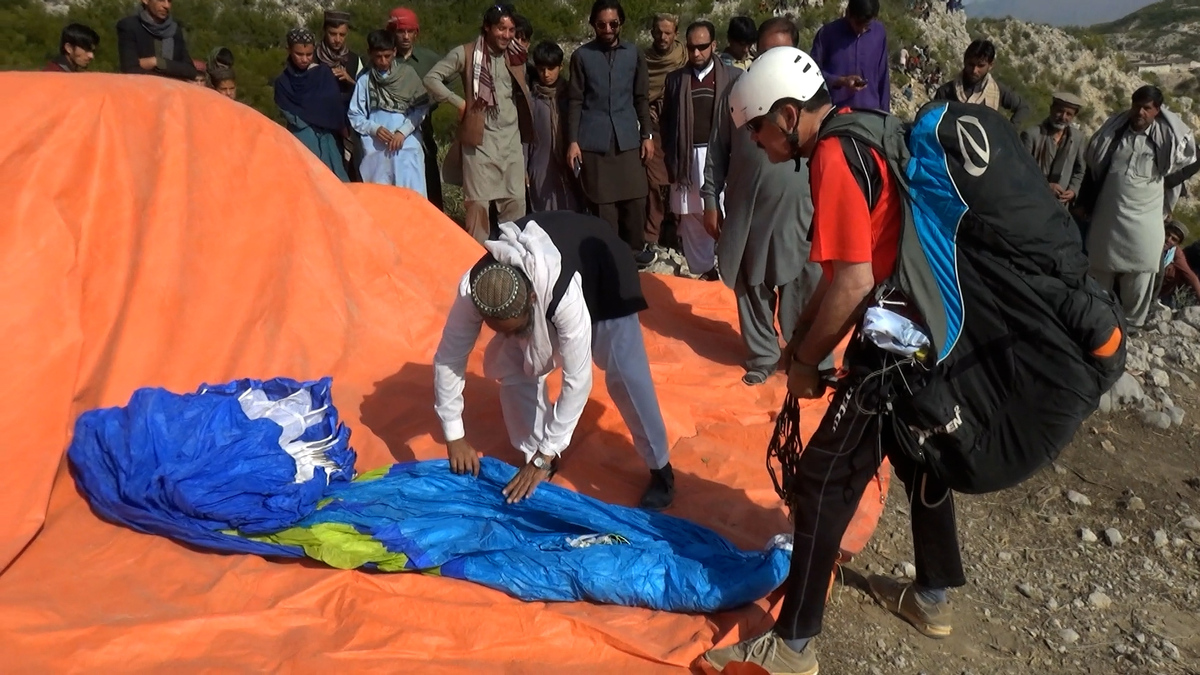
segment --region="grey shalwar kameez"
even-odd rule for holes
[[[807,238],[813,211],[806,162],[798,172],[794,163],[773,164],[751,138],[748,128],[735,129],[729,114],[728,92],[717,102],[722,113],[711,133],[701,193],[705,210],[718,209],[720,191],[725,190],[725,220],[717,244],[718,265],[725,283],[735,291],[742,337],[748,353],[745,365],[748,372],[772,373],[780,358],[779,336],[789,341],[802,309],[815,290],[823,273],[819,265],[809,262],[810,245]],[[776,314],[780,330],[776,332]]]
[[[489,58],[497,107],[496,113],[485,116],[483,142],[479,147],[462,147],[462,177],[465,207],[469,224],[481,218],[486,224],[489,202],[496,202],[500,222],[514,221],[525,214],[525,171],[515,92],[504,54],[493,54],[489,49],[484,58]],[[446,83],[461,76],[465,68],[465,47],[461,45],[452,50],[430,70],[423,82],[435,102],[452,104],[456,109],[464,105],[464,99],[449,88]],[[481,223],[471,229],[482,229],[486,239],[486,227]],[[478,239],[480,232],[472,232]]]

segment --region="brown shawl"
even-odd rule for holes
[[[549,101],[551,132],[551,155],[562,164],[565,164],[566,151],[565,144],[565,129],[561,121],[562,103],[566,97],[567,82],[561,78],[553,85],[548,87],[540,83],[540,81],[534,82],[531,93],[535,98]],[[535,144],[540,140],[535,137]]]
[[[687,62],[687,56],[682,43],[676,40],[666,54],[658,54],[654,47],[645,50],[644,55],[647,64],[649,80],[648,93],[648,100],[652,105],[663,96],[667,75],[681,67]]]

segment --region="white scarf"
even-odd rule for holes
[[[525,356],[524,368],[527,376],[538,377],[548,374],[554,365],[554,351],[549,329],[546,313],[561,271],[562,258],[560,253],[547,234],[535,221],[530,220],[522,231],[514,222],[500,223],[499,228],[501,233],[498,240],[485,241],[484,246],[498,262],[521,269],[531,282],[535,298],[531,308],[532,330],[524,346]]]
[[[1178,115],[1163,105],[1157,118],[1152,122],[1148,132],[1156,151],[1156,165],[1163,178],[1196,161],[1196,142],[1192,132]],[[1095,179],[1102,181],[1109,168],[1103,160],[1110,157],[1110,151],[1121,138],[1121,133],[1130,122],[1130,111],[1124,111],[1109,118],[1088,142],[1085,158],[1089,169]],[[1182,184],[1167,193],[1167,208],[1172,208],[1182,192]]]

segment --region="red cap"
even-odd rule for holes
[[[419,22],[416,13],[411,9],[404,7],[397,7],[391,11],[388,27],[393,30],[419,30]]]

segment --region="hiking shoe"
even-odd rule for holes
[[[725,648],[711,650],[704,655],[705,660],[717,669],[723,669],[730,663],[749,663],[763,668],[771,675],[818,675],[819,667],[814,647],[811,641],[802,652],[793,651],[773,630],[763,635]]]
[[[672,467],[669,463],[661,469],[650,470],[651,481],[640,502],[640,508],[656,511],[665,509],[672,503],[674,494],[674,476]]]
[[[742,383],[748,386],[753,386],[762,385],[768,378],[769,373],[757,370],[749,370],[742,376]]]
[[[643,248],[643,250],[634,254],[635,261],[639,269],[643,269],[654,263],[657,259],[657,254],[653,251],[647,248]]]
[[[927,637],[938,639],[948,637],[952,631],[952,609],[949,602],[931,604],[922,600],[916,591],[912,582],[904,582],[884,576],[872,575],[868,580],[872,596],[887,610],[905,620]]]

